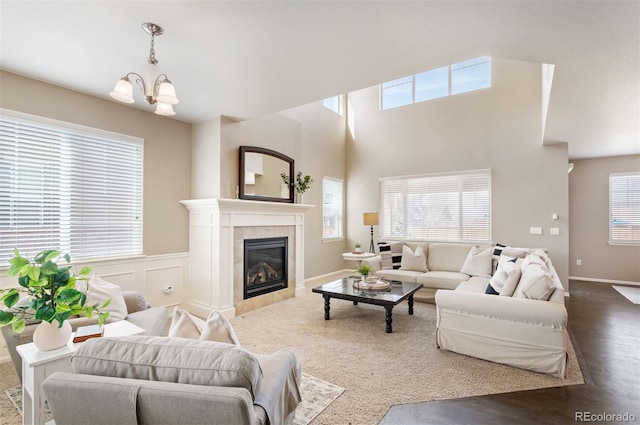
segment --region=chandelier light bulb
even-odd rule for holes
[[[156,101],[172,105],[178,104],[180,102],[176,96],[175,89],[173,85],[169,80],[166,80],[160,84],[158,90],[158,94],[156,97]]]
[[[111,97],[121,102],[130,104],[134,103],[133,94],[133,90],[132,85],[129,79],[125,76],[118,80],[114,88],[110,93]]]
[[[157,102],[156,105],[156,109],[155,113],[159,115],[168,116],[175,115],[175,113],[171,104],[161,103],[163,102]]]

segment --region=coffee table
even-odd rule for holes
[[[392,308],[406,299],[408,300],[408,311],[409,315],[413,315],[413,306],[414,304],[413,295],[424,285],[416,283],[406,282],[392,283],[390,289],[383,291],[374,291],[358,289],[353,284],[356,279],[355,277],[347,277],[340,280],[325,284],[312,289],[312,292],[323,294],[324,300],[325,320],[330,320],[330,299],[334,298],[352,301],[354,305],[361,303],[384,306],[386,312],[385,316],[386,320],[386,333],[392,333]]]

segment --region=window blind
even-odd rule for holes
[[[0,117],[0,265],[5,265],[16,247],[24,254],[31,256],[45,249],[58,249],[78,259],[124,256],[142,254],[142,213],[143,145],[141,140],[63,123],[32,117],[28,119],[3,111]]]
[[[380,180],[381,206],[381,236],[385,238],[419,240],[466,241],[489,242],[491,238],[491,174],[490,169],[470,172],[386,178]]]
[[[610,174],[609,179],[610,212],[609,241],[616,243],[640,244],[640,173],[618,173]]]
[[[323,239],[334,239],[343,237],[343,181],[336,179],[325,177],[323,179]]]

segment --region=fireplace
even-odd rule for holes
[[[274,238],[244,239],[244,299],[250,298],[289,287],[287,274],[288,268],[288,237],[272,237]]]

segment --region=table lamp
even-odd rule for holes
[[[364,225],[368,225],[371,226],[371,232],[370,253],[375,253],[374,237],[373,225],[379,225],[379,212],[365,212],[363,215],[363,219]]]

